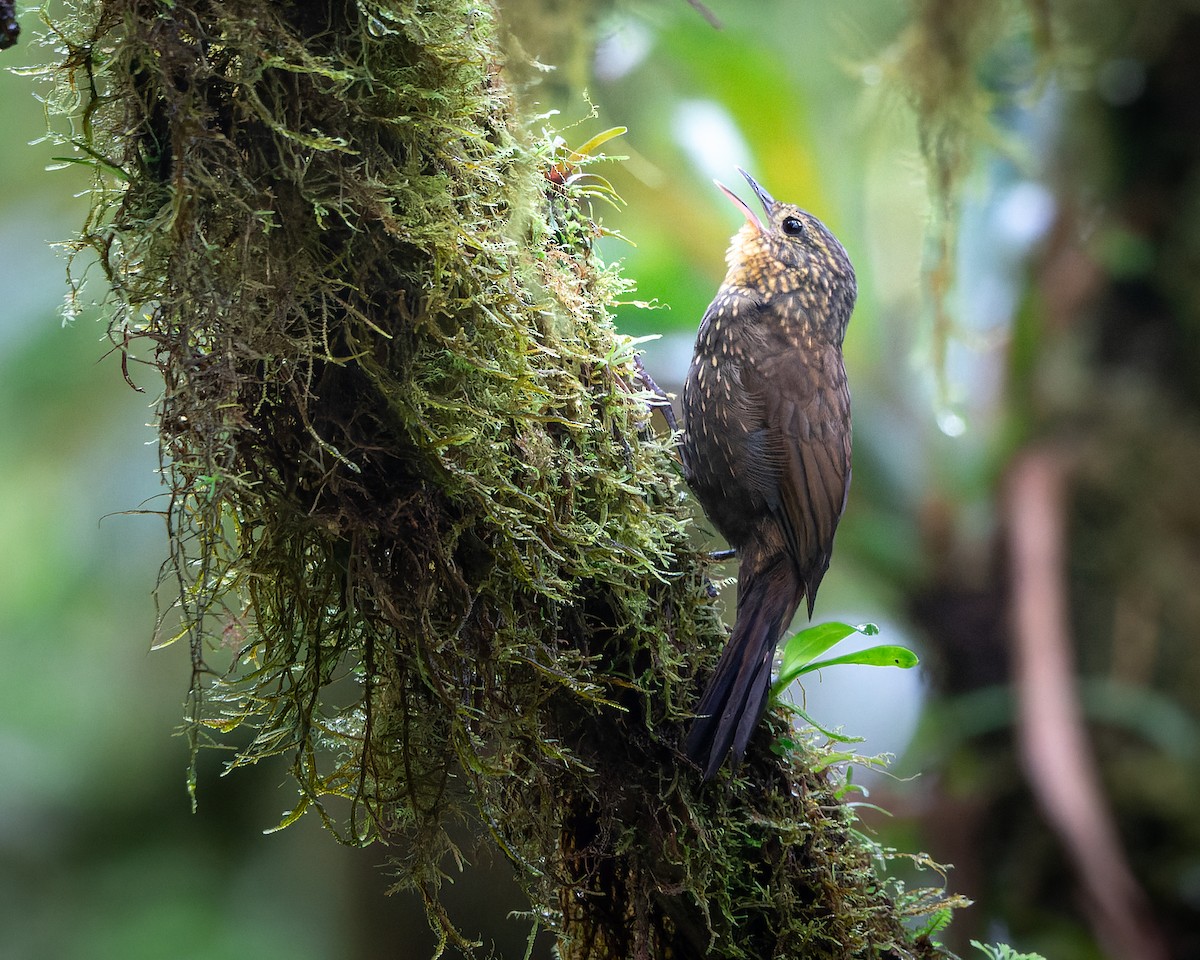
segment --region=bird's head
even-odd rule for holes
[[[760,216],[730,189],[718,181],[714,181],[746,217],[746,222],[733,237],[727,256],[729,267],[725,284],[754,291],[766,304],[790,299],[812,325],[831,325],[830,331],[840,342],[856,298],[856,281],[854,269],[842,245],[818,218],[793,204],[776,201],[746,171],[738,168],[761,203],[765,215]]]

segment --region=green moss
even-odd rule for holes
[[[558,933],[565,956],[714,953],[727,957],[928,955],[930,946],[910,942],[828,778],[757,743],[741,779],[702,788],[674,749],[701,668],[709,666],[724,636],[702,567],[688,540],[688,512],[670,441],[657,436],[608,310],[627,284],[593,255],[594,225],[585,191],[552,174],[570,155],[527,134],[501,69],[491,9],[471,3],[149,3],[144,0],[93,0],[62,28],[61,107],[80,119],[75,145],[97,171],[93,211],[76,247],[96,251],[108,281],[113,342],[155,365],[165,381],[158,412],[172,554],[163,579],[194,661],[190,730],[195,746],[243,730],[231,767],[288,757],[299,797],[285,824],[311,809],[345,842],[387,841],[401,885],[418,889],[444,942],[471,949],[438,902],[439,884],[462,860],[444,828],[458,818],[479,818],[516,867],[541,923]]]

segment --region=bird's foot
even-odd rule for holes
[[[707,554],[709,561],[719,563],[734,558],[737,552],[735,548],[729,548],[724,550],[712,551]],[[718,596],[718,591],[716,586],[711,579],[705,577],[705,588],[707,595],[711,598]]]
[[[656,408],[661,412],[668,427],[673,434],[679,431],[671,400],[668,394],[663,390],[657,384],[645,369],[641,355],[635,353],[633,357],[633,364],[645,389],[654,395],[655,399],[648,402],[650,407]]]

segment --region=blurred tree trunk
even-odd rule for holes
[[[423,3],[95,0],[59,26],[67,52],[59,90],[80,131],[72,142],[98,173],[94,209],[78,244],[96,250],[110,287],[111,335],[131,365],[146,359],[165,379],[159,417],[173,555],[164,592],[178,595],[179,636],[191,644],[195,674],[192,731],[197,743],[242,727],[252,734],[232,766],[289,757],[300,794],[286,822],[314,810],[347,842],[388,841],[400,885],[419,891],[441,942],[471,952],[471,933],[443,907],[439,886],[464,860],[446,825],[478,816],[530,895],[534,920],[554,934],[564,957],[918,957],[937,951],[904,928],[902,915],[937,909],[938,897],[899,897],[880,877],[817,753],[773,751],[782,720],[766,722],[739,774],[703,787],[675,747],[698,681],[724,637],[700,562],[688,543],[686,509],[669,442],[653,435],[627,347],[612,329],[606,308],[625,286],[595,255],[589,195],[603,184],[576,177],[590,158],[531,136],[504,63],[505,34],[493,7],[456,0]]]

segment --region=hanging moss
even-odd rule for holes
[[[596,258],[587,183],[560,174],[589,160],[528,135],[502,69],[493,9],[464,1],[315,3],[92,0],[58,24],[60,107],[78,119],[73,144],[97,172],[93,209],[76,247],[95,251],[109,283],[110,334],[129,359],[150,362],[164,379],[158,414],[171,550],[163,591],[179,598],[163,625],[190,645],[194,670],[189,731],[195,743],[237,743],[232,767],[285,756],[300,790],[288,822],[312,810],[346,843],[388,842],[401,885],[419,890],[442,942],[472,948],[438,901],[440,881],[462,861],[445,828],[458,818],[479,818],[518,870],[540,924],[556,932],[564,956],[931,956],[935,948],[902,927],[906,907],[886,891],[814,747],[781,759],[761,736],[739,778],[704,788],[675,750],[700,669],[709,667],[724,637],[700,559],[688,544],[688,512],[670,441],[652,431],[627,344],[614,333],[607,309],[627,284]]]
[[[939,404],[948,405],[955,400],[947,376],[946,359],[950,341],[963,333],[948,303],[956,282],[958,207],[981,144],[1015,155],[1016,151],[996,122],[996,115],[1018,98],[1029,96],[1049,79],[1057,44],[1061,43],[1055,20],[1063,15],[1049,0],[1005,0],[999,3],[962,3],[955,0],[910,0],[912,16],[893,44],[880,57],[879,67],[912,108],[916,120],[918,144],[928,173],[932,207],[925,258],[926,301],[932,316],[931,362],[938,380]]]

